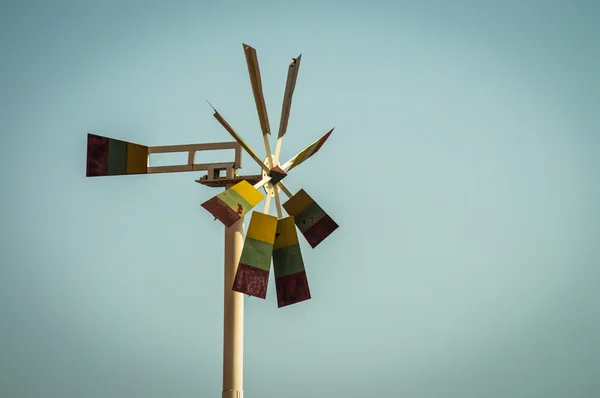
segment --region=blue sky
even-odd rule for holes
[[[313,299],[278,310],[272,278],[266,300],[246,298],[244,391],[246,397],[363,397],[372,396],[524,398],[590,398],[600,395],[599,224],[600,27],[600,7],[594,1],[513,1],[283,2],[143,2],[109,1],[0,2],[0,172],[2,177],[0,249],[0,396],[9,398],[216,397],[221,392],[223,227],[199,206],[217,192],[193,182],[201,173],[191,173],[86,179],[85,174],[86,133],[90,132],[151,146],[231,140],[204,101],[209,100],[260,154],[264,153],[241,42],[257,48],[272,131],[277,130],[288,64],[292,57],[303,55],[282,157],[287,159],[335,125],[335,132],[318,154],[296,169],[286,181],[291,190],[306,189],[341,227],[316,250],[301,242]],[[246,156],[241,173],[258,174],[258,167]],[[230,161],[211,153],[206,161]]]

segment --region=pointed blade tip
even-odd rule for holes
[[[206,101],[211,107],[215,112],[217,112],[215,107],[207,100]]]

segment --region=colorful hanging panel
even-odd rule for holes
[[[338,224],[303,190],[301,190],[287,201],[283,206],[289,215],[293,217],[296,225],[313,249],[339,227]]]
[[[211,213],[214,217],[222,222],[226,227],[230,227],[248,212],[262,200],[264,196],[255,188],[245,180],[243,180],[212,198],[205,202],[201,206]]]
[[[310,299],[311,297],[304,265],[300,249],[296,228],[293,217],[288,217],[283,219],[278,220],[273,252],[273,263],[277,295],[277,300],[279,308]]]
[[[238,292],[265,299],[266,295],[273,248],[277,226],[277,217],[271,216],[267,214],[257,212],[253,212],[242,251],[240,260],[234,281],[233,290]]]

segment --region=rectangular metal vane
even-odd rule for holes
[[[223,223],[226,227],[230,227],[261,201],[265,197],[260,192],[246,181],[242,181],[205,202],[201,206],[211,213],[217,219]]]
[[[90,177],[114,175],[143,174],[147,174],[148,156],[148,147],[124,141],[113,139],[92,134],[88,134],[87,153],[86,176]]]
[[[277,217],[271,216],[267,214],[257,212],[253,212],[242,251],[240,260],[233,285],[233,290],[238,292],[265,299],[266,295],[271,261],[277,226]]]
[[[279,308],[310,299],[311,297],[304,265],[300,249],[296,228],[293,217],[288,217],[278,220],[273,252],[273,263],[277,295],[277,300]]]
[[[337,223],[303,190],[302,189],[282,205],[289,215],[293,217],[296,225],[313,249],[339,227]]]

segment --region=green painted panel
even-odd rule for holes
[[[123,175],[127,174],[127,142],[122,141],[113,139],[109,139],[108,144],[108,175]]]
[[[305,270],[300,248],[299,244],[296,244],[288,246],[273,251],[273,263],[275,275],[275,279],[281,277],[297,273]]]
[[[240,260],[240,262],[249,266],[261,269],[266,271],[270,271],[271,260],[273,249],[273,245],[271,244],[247,237],[245,240]]]
[[[323,217],[327,215],[323,209],[315,202],[314,202],[301,212],[301,213],[294,217],[295,222],[299,230],[304,233]]]
[[[253,206],[252,206],[238,193],[230,188],[217,195],[217,197],[233,210],[238,215],[242,216],[251,210]]]

